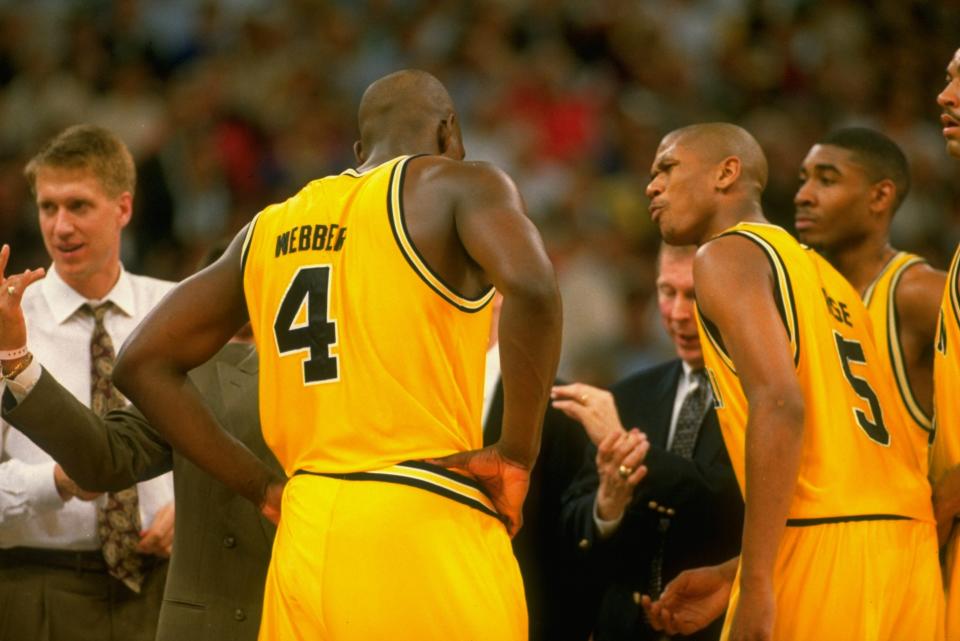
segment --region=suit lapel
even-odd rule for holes
[[[674,365],[666,370],[663,376],[658,379],[652,389],[649,400],[645,402],[644,408],[648,414],[647,434],[652,444],[665,449],[673,410],[676,392],[682,372],[682,367],[678,359]]]

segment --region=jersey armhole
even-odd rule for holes
[[[399,161],[391,170],[387,198],[387,212],[393,236],[404,258],[414,271],[427,286],[447,302],[463,312],[472,313],[482,310],[493,298],[496,289],[491,286],[478,297],[474,298],[463,296],[443,280],[441,276],[431,269],[417,249],[410,236],[406,225],[402,199],[402,193],[408,162],[417,156],[410,156]]]
[[[795,367],[799,367],[800,359],[800,335],[798,329],[798,320],[794,294],[790,276],[783,259],[773,245],[760,235],[748,230],[736,229],[721,234],[719,236],[738,235],[748,239],[757,244],[763,251],[769,262],[775,281],[774,294],[776,304],[793,350],[793,358]]]

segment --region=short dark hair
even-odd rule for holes
[[[662,240],[661,241],[658,249],[655,269],[657,276],[659,276],[662,262],[664,258],[668,256],[672,258],[688,258],[692,259],[695,255],[698,248],[696,245],[672,245]]]
[[[893,212],[897,210],[910,190],[910,173],[908,161],[901,148],[889,137],[878,131],[863,127],[850,127],[838,129],[832,132],[818,143],[833,146],[849,150],[855,157],[858,163],[865,169],[870,180],[876,182],[887,179],[891,180],[896,188],[896,199],[894,203]]]
[[[28,163],[24,171],[31,188],[35,194],[37,172],[42,167],[49,167],[74,169],[78,168],[91,170],[108,194],[114,198],[125,192],[134,194],[136,182],[136,170],[131,154],[120,138],[105,128],[88,124],[83,124],[70,127],[48,141]]]

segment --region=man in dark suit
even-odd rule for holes
[[[540,452],[530,478],[530,484],[523,510],[523,527],[511,542],[522,576],[528,606],[530,641],[584,641],[589,635],[597,600],[595,585],[584,573],[590,569],[572,552],[562,536],[560,519],[563,494],[575,477],[582,463],[588,440],[581,425],[557,410],[548,407],[544,418]],[[500,299],[499,295],[493,300],[494,310],[486,370],[483,434],[484,446],[496,443],[500,436],[503,413],[503,388],[500,378],[497,332]]]
[[[601,569],[606,584],[594,630],[594,641],[661,639],[663,634],[652,629],[644,619],[640,595],[655,594],[683,569],[722,562],[738,553],[744,506],[717,423],[704,370],[694,315],[693,248],[662,247],[658,261],[658,302],[663,321],[680,358],[632,375],[614,386],[609,392],[578,383],[554,388],[554,406],[581,422],[597,447],[563,500],[564,529],[577,549]],[[647,442],[630,442],[623,424],[640,428]],[[715,624],[691,639],[718,639],[720,626]]]
[[[177,641],[196,638],[211,641],[252,641],[257,638],[265,577],[275,529],[250,502],[233,493],[174,451],[132,405],[98,417],[44,370],[24,394],[13,391],[9,382],[2,398],[2,417],[52,456],[76,485],[91,493],[128,487],[136,482],[173,470],[176,508],[173,550],[158,624],[157,641]],[[191,381],[226,430],[280,473],[279,466],[263,441],[260,432],[257,387],[257,355],[251,343],[230,343],[206,364],[191,372]],[[0,333],[16,331],[17,310],[6,304],[0,307]]]

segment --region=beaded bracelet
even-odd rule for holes
[[[14,379],[32,363],[33,357],[31,353],[27,352],[26,358],[22,359],[10,372],[4,371],[0,367],[0,373],[3,379]]]
[[[26,345],[25,345],[20,348],[8,351],[0,351],[0,361],[7,360],[12,360],[20,358],[24,356],[28,353],[28,349]]]

